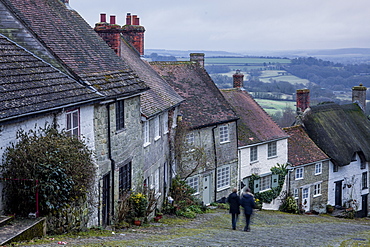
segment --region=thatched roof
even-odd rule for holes
[[[302,117],[302,122],[309,136],[332,160],[336,164],[340,166],[348,165],[351,161],[353,155],[356,151],[367,160],[365,161],[370,161],[370,122],[357,104],[339,105],[332,103],[313,106],[304,113]]]

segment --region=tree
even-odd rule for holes
[[[40,215],[56,216],[60,217],[60,212],[66,212],[67,208],[75,207],[79,209],[86,203],[89,193],[92,193],[95,180],[95,166],[92,159],[92,153],[81,138],[71,137],[50,127],[46,127],[27,132],[20,130],[17,134],[17,138],[18,142],[6,148],[1,167],[3,178],[7,181],[5,185],[6,203],[6,209],[11,213],[25,216],[31,212],[35,212],[36,188],[39,195],[39,211]]]

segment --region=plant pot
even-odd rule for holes
[[[139,226],[141,226],[141,221],[139,220],[134,220],[134,225]]]

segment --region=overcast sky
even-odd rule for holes
[[[244,51],[279,50],[312,49],[355,48],[370,48],[370,0],[364,0],[129,0],[70,0],[70,6],[79,12],[82,17],[93,27],[100,19],[100,13],[106,13],[108,21],[110,15],[116,15],[117,24],[124,25],[127,12],[140,17],[140,24],[145,27],[145,49],[187,50],[192,51],[205,50],[239,52]]]

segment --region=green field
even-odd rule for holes
[[[288,64],[291,62],[290,59],[270,58],[263,58],[243,57],[209,57],[211,58],[205,57],[205,65],[217,65],[238,65],[255,64],[265,64],[263,63],[270,64],[274,64],[278,63],[283,64]]]
[[[292,108],[290,109],[295,110],[296,106],[296,102],[292,101],[279,101],[275,100],[259,99],[255,99],[258,104],[270,115],[272,115],[279,111],[283,111],[286,107]]]
[[[270,82],[270,78],[271,79],[278,81],[286,81],[292,84],[300,84],[307,85],[309,84],[309,80],[305,79],[302,79],[292,75],[289,74],[281,74],[285,72],[286,73],[286,71],[280,70],[265,70],[264,72],[263,70],[261,76],[259,76],[260,81],[266,82]]]

